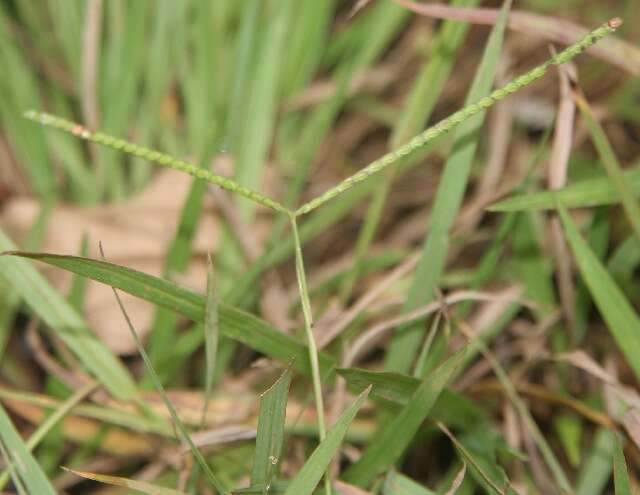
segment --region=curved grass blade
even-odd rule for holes
[[[368,388],[358,396],[357,400],[342,414],[335,424],[327,434],[324,440],[317,447],[296,476],[290,483],[285,491],[285,495],[310,495],[315,489],[340,446],[350,424],[367,397],[370,389]]]
[[[40,253],[13,252],[4,254],[34,259],[81,275],[121,290],[135,296],[178,312],[197,322],[204,323],[205,301],[203,296],[183,288],[166,280],[124,267],[99,260],[87,258]],[[294,360],[294,368],[309,376],[310,371],[307,347],[296,340],[272,327],[262,320],[250,314],[231,306],[219,303],[220,333],[284,363]],[[325,375],[334,363],[327,355],[319,353],[320,374]]]
[[[619,347],[638,378],[640,378],[640,319],[624,294],[581,236],[576,226],[564,207],[559,205],[559,212],[567,238],[583,279],[592,296],[594,301]]]
[[[262,486],[265,493],[270,491],[270,487],[280,461],[283,442],[287,399],[292,376],[291,369],[287,368],[274,384],[261,395],[256,442],[256,448],[251,477],[251,486]]]
[[[147,160],[152,163],[178,170],[215,185],[246,198],[253,202],[277,211],[289,213],[288,209],[276,201],[256,191],[250,189],[230,179],[215,174],[206,169],[166,154],[161,153],[100,132],[92,132],[80,124],[52,115],[45,113],[29,110],[23,115],[27,118],[40,123],[72,134],[83,139]]]
[[[596,148],[601,161],[612,183],[615,187],[620,197],[622,205],[631,226],[637,237],[640,239],[640,206],[622,171],[622,168],[614,151],[601,125],[597,120],[592,111],[591,107],[582,93],[576,90],[574,96],[575,101],[591,135],[593,143]]]
[[[426,488],[410,478],[394,470],[390,471],[385,480],[382,491],[383,495],[437,495],[435,492]]]
[[[168,397],[164,388],[161,383],[159,378],[153,367],[152,363],[133,325],[115,288],[112,287],[113,294],[124,317],[138,351],[142,358],[151,380],[154,386],[160,395],[166,407],[170,414],[172,421],[181,437],[185,441],[198,465],[204,472],[208,480],[220,495],[231,495],[209,466],[206,460],[193,441],[186,427],[179,417],[175,407]]]
[[[0,442],[4,448],[7,463],[16,474],[18,479],[22,481],[28,493],[42,495],[55,495],[55,490],[21,438],[3,407],[0,404]]]
[[[612,33],[620,26],[622,21],[616,17],[588,34],[583,38],[537,67],[522,75],[474,103],[468,105],[416,136],[407,143],[388,153],[317,197],[302,206],[296,211],[296,215],[303,215],[313,210],[384,169],[456,127],[470,118],[484,111],[499,101],[518,91],[544,76],[550,67],[566,63],[604,37]]]
[[[628,470],[625,459],[620,439],[617,435],[614,444],[613,466],[615,490],[615,495],[631,495],[632,493]]]
[[[488,211],[499,212],[536,211],[556,209],[556,202],[566,208],[573,208],[592,207],[613,204],[619,202],[621,198],[614,185],[608,177],[599,177],[591,179],[587,179],[554,191],[549,190],[528,194],[520,194],[495,203],[487,208]],[[635,197],[640,196],[640,170],[632,170],[623,173],[624,179]]]
[[[78,313],[46,280],[30,263],[23,259],[0,256],[0,271],[5,279],[30,307],[61,339],[74,353],[82,363],[115,397],[125,400],[131,399],[136,393],[135,383],[125,367],[121,363],[87,327]],[[10,250],[16,247],[0,230],[0,250]]]
[[[465,347],[447,360],[420,384],[412,397],[403,408],[374,438],[373,442],[368,446],[359,460],[344,472],[343,478],[348,482],[360,486],[366,486],[379,474],[394,464],[408,447],[442,391],[464,360],[467,348]]]
[[[66,400],[50,415],[36,429],[25,443],[27,449],[32,452],[52,428],[59,422],[78,404],[90,393],[95,390],[97,383],[93,382],[83,387],[77,391]],[[11,474],[5,470],[0,476],[0,491],[3,489]]]
[[[177,490],[156,485],[147,482],[139,481],[122,477],[101,474],[75,470],[65,467],[61,467],[66,471],[80,477],[115,486],[125,487],[148,495],[186,495],[185,493]]]
[[[423,243],[421,256],[412,279],[407,298],[403,306],[403,311],[410,311],[433,300],[434,293],[445,267],[449,244],[450,231],[461,206],[475,157],[485,113],[484,109],[480,109],[464,119],[456,130],[452,147],[440,179],[429,218],[430,222],[429,231]],[[511,1],[504,2],[501,12],[500,20],[493,29],[487,43],[479,66],[467,95],[465,104],[469,104],[489,94],[492,87],[503,42]],[[407,373],[417,353],[422,336],[421,327],[413,323],[402,326],[395,332],[385,358],[385,368],[390,371]]]

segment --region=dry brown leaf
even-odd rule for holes
[[[161,275],[164,258],[174,235],[180,213],[191,183],[191,177],[176,171],[163,169],[141,193],[129,200],[115,205],[104,205],[88,208],[66,205],[57,206],[51,214],[40,250],[62,254],[78,254],[82,237],[86,233],[89,240],[89,257],[99,257],[97,245],[101,241],[109,261],[157,276]],[[109,287],[90,280],[87,285],[84,314],[89,325],[110,349],[119,354],[136,353],[136,348]],[[195,290],[204,291],[206,276],[205,254],[216,250],[220,227],[209,202],[201,219],[194,241],[194,255],[186,273],[180,278],[180,282]],[[0,216],[0,227],[19,242],[29,230],[40,210],[39,202],[30,198],[17,198],[8,203]],[[148,330],[153,316],[153,307],[142,300],[122,293],[122,299],[137,329],[143,337]],[[67,293],[72,276],[65,271],[38,266],[61,293]]]
[[[361,488],[345,482],[338,480],[334,480],[332,483],[334,490],[340,495],[371,495],[371,492],[366,491]]]
[[[461,468],[452,483],[451,487],[446,493],[446,495],[455,495],[457,492],[460,486],[464,480],[466,472],[466,465],[464,462]]]
[[[508,25],[510,29],[567,45],[572,44],[587,34],[588,30],[582,26],[569,21],[524,11],[512,10],[509,16]],[[479,24],[493,25],[497,20],[499,13],[499,9],[453,7],[446,5],[432,3],[422,4],[407,0],[394,0],[400,5],[418,14],[443,19],[450,19],[463,21]],[[613,37],[602,40],[599,44],[589,48],[587,52],[618,67],[634,75],[640,73],[640,49],[632,44],[618,38]]]
[[[583,370],[602,381],[606,384],[611,386],[612,391],[621,399],[629,405],[636,409],[640,410],[640,396],[635,389],[622,385],[619,381],[596,362],[587,354],[583,351],[577,350],[553,356],[555,360],[566,362],[574,366]]]
[[[116,456],[131,457],[141,457],[153,454],[157,448],[157,442],[150,436],[136,433],[131,431],[113,427],[104,432],[103,425],[100,421],[73,415],[62,419],[62,433],[66,439],[79,444],[85,444],[96,439],[99,435],[103,434],[98,446],[100,450]],[[33,405],[12,400],[3,400],[3,404],[13,413],[22,419],[35,426],[45,420],[48,414],[46,409]]]

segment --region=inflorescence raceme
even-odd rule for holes
[[[425,145],[451,130],[469,118],[489,108],[499,101],[525,87],[543,76],[551,66],[564,64],[606,36],[614,32],[622,23],[619,18],[615,18],[589,33],[585,37],[535,68],[520,76],[476,102],[465,107],[414,137],[407,143],[381,157],[320,195],[299,207],[296,211],[292,211],[277,201],[227,178],[215,174],[206,169],[173,157],[100,132],[93,132],[81,125],[53,115],[34,111],[25,112],[25,116],[44,125],[56,128],[101,145],[107,146],[161,165],[182,171],[244,197],[256,203],[293,217],[308,213]]]

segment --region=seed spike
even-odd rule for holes
[[[93,132],[82,125],[53,115],[32,110],[28,110],[23,114],[26,118],[40,123],[72,134],[77,137],[139,157],[153,163],[178,170],[242,196],[256,203],[279,212],[291,213],[286,207],[274,200],[258,192],[248,188],[232,180],[213,173],[206,169],[171,156],[109,135],[101,132]]]
[[[612,33],[622,24],[622,20],[618,18],[613,18],[598,28],[589,33],[577,42],[528,72],[516,78],[502,87],[495,90],[489,95],[449,116],[416,136],[407,143],[384,155],[367,166],[315,198],[299,207],[295,214],[300,215],[306,214],[373,175],[381,171],[401,158],[424,146],[435,139],[448,132],[464,121],[476,114],[487,109],[499,101],[516,92],[545,75],[551,66],[564,64],[607,35]]]

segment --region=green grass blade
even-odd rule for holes
[[[389,143],[391,149],[399,146],[421,130],[429,119],[453,66],[458,51],[469,29],[469,24],[449,21],[445,21],[434,41],[433,49],[429,54],[426,62],[412,87],[401,114],[393,128]],[[354,267],[340,288],[340,298],[343,302],[348,300],[359,275],[361,262],[369,250],[375,234],[391,188],[397,168],[397,164],[387,170],[385,176],[377,178],[378,183],[376,187],[356,243]],[[459,7],[471,7],[477,4],[479,0],[454,0],[453,5]]]
[[[10,457],[5,461],[11,464],[11,468],[16,473],[18,478],[23,482],[28,493],[42,495],[55,495],[56,491],[46,477],[46,476],[30,452],[12,423],[4,408],[0,404],[0,441],[5,448],[6,454]]]
[[[207,184],[195,180],[190,189],[182,209],[178,225],[164,262],[163,276],[170,278],[184,273],[187,268],[192,250],[192,244],[202,212],[202,205]],[[160,364],[170,360],[172,353],[172,346],[175,341],[178,321],[176,315],[164,308],[157,308],[155,312],[153,322],[149,336],[149,354],[156,370],[162,375]]]
[[[410,401],[403,408],[390,422],[386,424],[367,447],[360,459],[345,471],[343,478],[348,482],[361,486],[366,486],[379,474],[393,465],[408,447],[442,391],[465,358],[466,347],[451,357],[425,379],[416,390]]]
[[[423,250],[403,310],[409,311],[432,300],[434,296],[434,291],[444,270],[449,243],[449,233],[462,202],[476,151],[480,132],[485,114],[483,109],[461,123],[455,134],[453,147],[442,174],[431,211],[430,230],[423,246]],[[483,57],[467,96],[467,105],[486,96],[491,90],[503,39],[511,3],[507,1],[487,43]],[[404,326],[395,334],[386,357],[385,366],[389,371],[407,372],[418,348],[421,335],[416,326]]]
[[[620,439],[616,435],[616,439],[614,443],[613,466],[615,489],[615,495],[632,495],[631,485],[629,477],[629,472],[626,463]]]
[[[409,402],[420,385],[422,380],[406,375],[389,372],[376,372],[354,368],[339,368],[335,371],[346,380],[350,391],[358,393],[371,385],[372,389],[370,395],[371,399],[380,399],[382,405],[391,410],[398,410]],[[481,423],[486,423],[488,419],[482,410],[470,400],[459,394],[448,389],[444,389],[439,396],[429,414],[432,420],[441,422],[451,427],[463,430],[472,428]],[[458,370],[462,370],[471,355],[471,349],[468,349],[466,357]]]
[[[591,294],[594,301],[619,347],[638,378],[640,378],[640,319],[627,299],[624,294],[581,236],[573,221],[565,209],[560,206],[559,211],[568,242],[574,255],[581,274]]]
[[[133,398],[136,393],[136,387],[133,380],[124,366],[89,329],[75,310],[44,278],[27,260],[6,256],[0,256],[0,271],[13,288],[26,302],[33,312],[39,316],[62,340],[74,353],[83,364],[114,396],[124,400]],[[0,230],[0,251],[15,249],[13,243]]]
[[[625,212],[631,226],[637,237],[640,239],[640,206],[631,188],[625,179],[622,168],[612,147],[602,127],[595,117],[590,106],[582,94],[576,94],[575,99],[577,105],[586,124],[604,167],[619,195]]]
[[[495,203],[488,207],[488,211],[499,212],[532,211],[551,210],[556,208],[556,202],[566,208],[580,208],[614,204],[620,201],[620,196],[614,185],[608,177],[597,178],[584,180],[555,191],[548,190],[529,194],[520,194]],[[640,170],[632,170],[623,173],[624,179],[635,197],[640,196]]]
[[[601,427],[596,433],[587,458],[580,470],[578,474],[576,485],[576,491],[577,495],[601,495],[610,479],[612,470],[612,465],[611,461],[613,454],[615,432]]]
[[[284,436],[285,416],[289,388],[292,375],[289,367],[268,390],[261,395],[256,442],[256,449],[251,476],[251,486],[262,486],[264,491],[268,492],[277,472],[277,467],[280,463]]]
[[[305,464],[288,486],[285,495],[307,495],[312,494],[321,479],[333,457],[337,452],[350,424],[367,397],[369,392],[369,388],[359,395],[357,399],[340,417],[335,424],[327,434],[326,438],[318,446],[307,460]]]
[[[150,495],[186,495],[184,492],[173,489],[160,486],[146,482],[121,477],[75,470],[63,467],[63,469],[77,476],[87,479],[97,481],[101,483],[127,488],[139,492]]]
[[[25,444],[30,453],[36,448],[51,429],[56,425],[78,404],[90,393],[96,388],[97,383],[90,383],[77,391],[65,401],[51,414],[43,421],[31,435]],[[6,469],[0,476],[0,490],[2,490],[9,478],[10,474]]]
[[[436,492],[433,491],[426,488],[404,475],[395,471],[391,471],[385,480],[382,493],[385,495],[436,495]]]
[[[276,116],[276,106],[283,63],[286,59],[286,37],[287,29],[292,17],[291,13],[293,5],[292,0],[279,0],[265,5],[267,12],[262,13],[270,18],[270,22],[266,23],[264,35],[258,46],[259,53],[254,62],[256,71],[252,74],[245,114],[248,118],[244,122],[239,137],[237,149],[233,150],[236,154],[236,178],[239,183],[252,189],[258,187],[269,148]]]
[[[198,465],[204,472],[208,480],[217,491],[222,495],[230,495],[227,489],[211,469],[206,460],[194,443],[188,431],[178,415],[174,405],[168,397],[153,367],[150,359],[127,313],[115,288],[112,287],[113,292],[122,313],[128,326],[138,351],[142,358],[146,368],[156,389],[160,395],[166,407],[179,434],[189,447],[190,451]]]
[[[178,312],[197,322],[204,323],[205,301],[203,296],[178,286],[166,280],[103,261],[85,258],[38,253],[23,253],[14,253],[14,255],[38,260],[106,284],[143,299]],[[289,363],[293,358],[295,368],[309,376],[310,371],[307,347],[291,337],[272,327],[262,320],[250,314],[228,305],[219,303],[220,333],[284,363]],[[333,365],[332,359],[321,353],[319,357],[321,373],[324,375]]]

